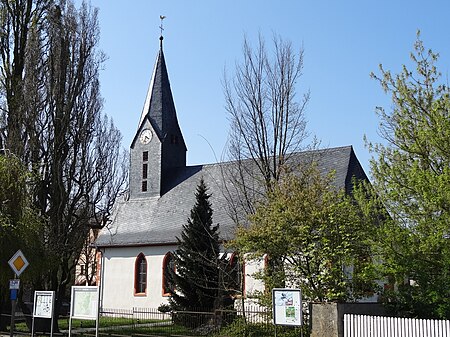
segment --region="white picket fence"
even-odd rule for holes
[[[344,337],[450,337],[450,320],[437,320],[415,319],[388,317],[345,314],[344,317]]]

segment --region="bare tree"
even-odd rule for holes
[[[303,62],[303,48],[297,54],[290,43],[277,36],[273,37],[273,54],[269,54],[266,48],[264,40],[260,34],[257,47],[252,49],[247,39],[244,39],[242,62],[236,64],[232,79],[224,76],[224,91],[227,111],[229,116],[231,127],[229,137],[228,158],[236,162],[232,165],[227,166],[232,171],[227,174],[232,181],[230,194],[240,196],[231,198],[232,209],[236,217],[240,213],[248,214],[254,212],[254,201],[272,189],[274,183],[278,182],[286,165],[290,159],[291,154],[306,148],[305,144],[308,134],[306,129],[305,110],[310,97],[309,90],[299,98],[297,94],[297,83],[302,74]]]
[[[114,202],[124,187],[126,180],[126,155],[120,148],[121,136],[114,124],[101,112],[103,101],[100,94],[99,70],[106,57],[98,50],[99,32],[97,10],[83,2],[80,9],[76,9],[70,0],[49,2],[42,6],[43,1],[33,0],[12,2],[4,0],[2,4],[2,12],[7,18],[6,22],[24,21],[23,34],[16,34],[12,28],[7,37],[3,36],[0,51],[3,63],[2,94],[5,124],[1,126],[7,146],[18,155],[40,179],[33,193],[35,205],[45,222],[40,239],[45,247],[45,256],[41,257],[48,263],[40,278],[34,281],[36,286],[57,291],[58,300],[63,299],[67,286],[73,282],[73,273],[81,250],[92,227],[102,227],[108,223]],[[23,61],[23,67],[14,71],[5,68]],[[12,80],[20,82],[13,91],[8,84]],[[20,4],[20,11],[9,10],[8,6]],[[17,53],[13,51],[20,42],[24,44]]]

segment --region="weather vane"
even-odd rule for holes
[[[161,36],[162,38],[164,28],[163,27],[163,20],[167,17],[163,15],[160,15],[161,23],[159,27],[161,31]]]

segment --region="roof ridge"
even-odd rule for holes
[[[340,150],[345,149],[353,150],[353,146],[351,145],[347,145],[345,146],[340,146],[327,148],[315,149],[301,151],[297,151],[289,153],[288,154],[289,156],[294,155],[300,154],[317,153]],[[231,164],[236,162],[239,160],[227,160],[225,161],[217,162],[213,163],[197,164],[195,165],[191,165],[185,166],[190,168],[195,167],[201,167],[199,166],[205,167],[218,166],[222,165]],[[247,158],[241,160],[245,161],[249,161],[253,159],[251,158]]]

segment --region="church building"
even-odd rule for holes
[[[98,271],[101,288],[102,308],[106,309],[157,308],[161,303],[166,303],[170,295],[165,284],[164,270],[170,267],[171,254],[177,247],[177,237],[181,236],[182,226],[186,224],[195,201],[195,191],[202,177],[208,187],[213,211],[213,224],[219,224],[221,238],[226,241],[233,237],[235,224],[226,206],[228,199],[224,192],[229,186],[223,172],[227,166],[232,166],[233,162],[191,166],[187,166],[186,159],[187,147],[178,120],[163,51],[162,36],[159,50],[141,116],[135,115],[139,123],[130,147],[129,191],[126,196],[116,203],[111,223],[101,231],[95,242],[99,255]],[[297,154],[299,160],[314,157],[321,171],[325,173],[333,170],[335,174],[335,183],[338,188],[350,189],[352,177],[367,179],[361,166],[351,146],[306,152]],[[244,296],[250,296],[254,291],[263,289],[262,283],[251,276],[258,269],[264,267],[264,261],[257,263],[248,263],[243,266]]]

